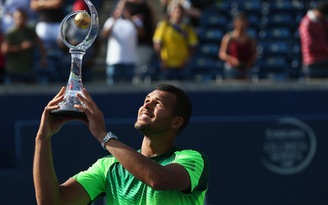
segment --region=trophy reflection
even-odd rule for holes
[[[90,0],[84,0],[89,9],[90,15],[85,11],[74,11],[68,14],[62,21],[60,27],[60,35],[63,42],[69,49],[69,53],[71,54],[71,64],[70,73],[68,81],[64,95],[64,99],[59,103],[59,109],[51,111],[51,114],[62,117],[72,117],[74,118],[85,117],[85,113],[75,108],[74,105],[80,105],[84,106],[83,104],[77,96],[77,92],[78,93],[82,94],[83,85],[82,80],[82,62],[83,56],[88,48],[90,47],[96,38],[98,33],[99,27],[98,13],[94,6]],[[67,42],[65,35],[64,27],[68,20],[70,20],[74,15],[74,25],[82,31],[88,29],[85,38],[81,42],[76,45],[73,45]]]

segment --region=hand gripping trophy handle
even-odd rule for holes
[[[83,83],[82,82],[82,62],[83,56],[88,48],[92,45],[97,36],[99,28],[99,22],[98,15],[97,11],[93,5],[90,0],[84,0],[89,9],[90,16],[84,11],[74,11],[68,14],[62,21],[60,27],[60,35],[63,42],[69,49],[71,56],[71,64],[70,73],[68,81],[64,95],[64,99],[58,104],[60,108],[51,112],[51,114],[62,117],[70,117],[74,118],[85,117],[85,113],[75,108],[74,105],[84,105],[77,96],[77,92],[78,93],[82,94]],[[88,33],[82,41],[78,45],[74,46],[68,43],[65,37],[64,26],[68,19],[73,16],[75,16],[75,25],[79,28],[84,29],[85,27],[89,29]],[[79,15],[83,13],[85,15]]]

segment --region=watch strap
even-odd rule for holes
[[[103,139],[101,143],[102,148],[105,149],[106,149],[106,144],[109,140],[114,139],[118,140],[118,137],[114,134],[112,132],[108,132],[104,138]]]

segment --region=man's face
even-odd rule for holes
[[[16,27],[19,28],[24,26],[26,21],[26,17],[23,13],[19,11],[15,11],[13,15]]]
[[[170,16],[171,20],[175,23],[180,23],[182,21],[183,17],[183,9],[178,6],[175,6],[172,10]]]
[[[155,90],[147,95],[145,99],[144,104],[139,108],[137,120],[135,124],[135,128],[139,131],[145,135],[161,134],[168,130],[172,128],[172,124],[174,117],[173,111],[176,104],[176,97],[172,94],[168,92],[164,91]]]

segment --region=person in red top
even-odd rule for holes
[[[256,59],[256,41],[247,34],[248,22],[247,17],[242,13],[238,13],[234,19],[234,29],[230,32],[224,35],[222,39],[221,44],[219,51],[218,56],[221,60],[225,61],[225,78],[231,78],[244,79],[249,78],[251,73],[251,69]]]
[[[303,61],[303,69],[306,76],[315,78],[316,77],[328,77],[328,22],[327,18],[328,14],[328,3],[318,3],[317,7],[308,11],[306,15],[302,19],[299,26],[299,32],[300,36],[302,53]]]

